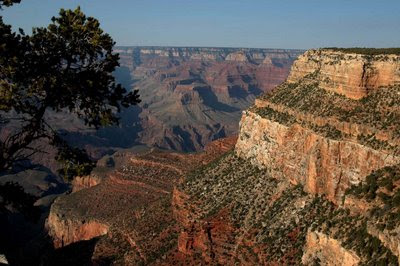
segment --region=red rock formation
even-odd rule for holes
[[[288,82],[257,100],[255,106],[242,114],[239,137],[235,149],[235,156],[227,157],[189,178],[173,192],[174,214],[182,229],[178,240],[178,251],[185,256],[185,262],[194,264],[204,262],[213,264],[268,265],[316,264],[333,265],[359,265],[371,261],[395,265],[399,255],[399,238],[398,203],[394,203],[394,197],[399,191],[392,188],[398,186],[397,172],[391,168],[400,163],[398,125],[395,121],[400,118],[398,101],[399,55],[367,57],[329,51],[309,51],[294,63]],[[350,195],[344,198],[345,192],[352,186],[356,187],[359,196]],[[308,194],[297,194],[291,185],[300,185]],[[265,181],[268,192],[264,196],[261,191]],[[389,110],[393,120],[386,119],[385,110]],[[370,180],[380,175],[387,180]],[[267,253],[270,247],[280,254]],[[388,169],[385,173],[376,174],[381,168]],[[270,241],[283,241],[279,247]],[[233,224],[234,215],[240,216]],[[240,167],[250,162],[252,166]],[[363,67],[366,73],[359,74]],[[319,102],[326,105],[317,106]]]
[[[77,186],[76,192],[58,198],[52,206],[47,223],[47,227],[55,247],[59,248],[77,242],[104,235],[97,244],[93,256],[94,260],[118,255],[122,260],[117,263],[132,264],[143,262],[152,263],[158,250],[168,253],[178,241],[176,237],[178,228],[174,219],[171,202],[172,191],[174,186],[191,170],[208,163],[232,148],[236,140],[235,136],[227,139],[222,139],[214,142],[201,153],[189,154],[181,154],[154,150],[135,155],[128,152],[119,153],[113,156],[116,163],[116,169],[108,171],[97,185],[93,186],[92,180],[88,177],[79,178],[75,182]],[[82,186],[87,188],[79,190]]]
[[[49,234],[53,236],[54,240],[54,247],[57,248],[63,247],[72,243],[84,240],[89,240],[93,238],[107,234],[109,228],[106,224],[95,221],[76,220],[72,219],[66,219],[57,215],[53,210],[50,214],[47,221],[48,225]]]
[[[277,178],[289,179],[293,184],[303,184],[307,192],[325,195],[335,203],[340,203],[346,189],[363,181],[372,171],[400,163],[400,157],[395,147],[400,145],[395,123],[383,126],[386,115],[383,110],[390,105],[396,118],[400,110],[397,105],[387,103],[397,95],[396,89],[391,90],[381,88],[384,92],[379,91],[379,87],[397,84],[400,80],[399,69],[399,55],[370,56],[325,50],[309,50],[293,64],[288,81],[276,89],[276,93],[267,94],[261,99],[256,100],[255,107],[243,113],[239,138],[235,151],[238,156],[248,159],[256,165],[264,168]],[[306,90],[313,90],[325,100],[327,109],[336,108],[337,113],[324,111],[324,106],[316,107],[309,102],[319,100]],[[360,140],[366,136],[373,136],[376,141],[380,141],[381,149]],[[363,76],[361,72],[366,67],[371,75]],[[263,110],[270,110],[271,116],[262,116]],[[271,120],[272,114],[283,117],[281,122],[276,118]],[[346,95],[348,99],[342,98],[330,91]],[[351,99],[358,99],[365,96],[364,101],[356,101]],[[278,94],[280,90],[285,91],[285,96]],[[379,105],[374,105],[374,101],[382,101]],[[288,116],[293,122],[285,122]],[[301,100],[296,94],[303,94]],[[371,115],[376,115],[373,119],[367,118]],[[320,133],[326,128],[326,134]],[[335,132],[342,137],[335,137]],[[361,112],[368,109],[366,113]]]
[[[310,79],[319,81],[322,88],[342,94],[353,99],[359,99],[367,95],[369,91],[373,91],[381,87],[385,87],[400,83],[400,62],[397,55],[380,55],[370,56],[352,53],[346,53],[326,49],[322,50],[310,50],[300,57],[293,66],[288,78],[288,82],[296,82],[307,75],[318,71],[318,77]]]
[[[52,217],[62,217],[63,221],[52,218],[49,228],[63,228],[60,232],[72,232],[67,239],[76,239],[82,220],[95,221],[108,226],[108,232],[96,245],[93,258],[110,257],[121,254],[115,264],[190,265],[208,264],[245,265],[284,265],[321,263],[328,265],[386,264],[395,266],[399,255],[399,223],[397,219],[400,212],[398,170],[391,167],[400,163],[398,150],[400,109],[398,105],[398,86],[376,89],[371,82],[372,74],[363,86],[355,86],[353,81],[360,77],[340,76],[350,69],[341,61],[337,69],[328,67],[319,69],[339,72],[319,74],[315,69],[305,72],[314,74],[308,76],[299,69],[304,58],[296,63],[290,79],[295,79],[296,83],[287,82],[259,99],[250,110],[243,112],[238,140],[234,152],[213,161],[235,142],[234,137],[228,141],[217,141],[200,154],[182,154],[153,151],[134,156],[96,186],[59,198],[52,207]],[[199,61],[180,76],[170,71],[158,76],[158,81],[165,82],[163,90],[181,101],[170,106],[180,120],[190,115],[186,108],[195,106],[204,99],[204,93],[215,93],[219,104],[230,92],[224,89],[222,74],[246,92],[252,90],[241,71],[252,68],[253,62],[274,63],[275,59],[253,54],[232,55],[230,59],[241,60],[246,55],[249,62],[240,62],[236,70],[224,64],[227,54],[221,55],[211,50],[199,51],[188,56],[188,50],[140,49],[133,53],[145,54],[150,67],[155,59],[166,63],[166,58],[186,57],[195,58],[213,58],[217,63],[205,62],[216,68],[204,78]],[[162,129],[164,136],[176,136],[182,144],[200,132],[198,128],[185,124],[169,132],[160,113],[147,112],[147,122]],[[325,59],[315,52],[308,52],[316,59],[308,58],[309,63]],[[52,232],[56,244],[64,233]],[[348,188],[354,184],[351,196],[343,197]],[[335,82],[331,83],[320,77],[334,77]],[[205,112],[201,107],[199,112],[190,113],[191,117]],[[364,60],[344,54],[348,60]],[[215,85],[205,87],[205,80]],[[363,100],[348,99],[366,96]],[[345,94],[346,98],[331,91]],[[382,72],[389,73],[383,65]],[[217,125],[214,130],[225,128]],[[386,171],[378,172],[383,166]]]
[[[349,140],[333,140],[319,135],[311,130],[298,125],[288,126],[266,119],[250,111],[245,111],[241,121],[241,132],[235,149],[238,156],[246,159],[261,167],[265,168],[278,178],[288,179],[295,184],[302,184],[308,192],[313,193],[325,194],[330,199],[335,202],[340,202],[345,190],[353,184],[359,184],[371,171],[390,165],[400,163],[400,158],[384,151],[378,151]]]
[[[92,187],[99,184],[101,182],[101,178],[95,175],[89,175],[87,176],[81,176],[75,177],[73,181],[72,182],[72,188],[73,188],[72,192],[76,192],[83,189]]]

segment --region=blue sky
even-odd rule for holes
[[[6,22],[29,31],[33,26],[46,26],[52,16],[57,14],[60,8],[74,8],[79,5],[85,13],[99,19],[104,30],[111,34],[118,45],[211,46],[226,47],[302,48],[303,49],[329,46],[350,47],[358,46],[367,47],[400,47],[400,0],[337,0],[333,1],[321,0],[249,0],[245,1],[231,0],[115,0],[22,0],[21,4],[0,11]]]

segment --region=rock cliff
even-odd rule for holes
[[[239,137],[236,147],[236,154],[251,161],[258,166],[267,169],[271,175],[280,178],[289,178],[292,183],[304,185],[306,192],[325,194],[332,202],[339,203],[346,189],[363,181],[368,174],[375,170],[400,163],[399,133],[400,109],[398,105],[400,86],[396,85],[376,88],[359,100],[353,100],[351,95],[341,96],[338,91],[334,92],[332,87],[326,88],[325,77],[329,75],[337,75],[338,80],[350,88],[353,82],[346,77],[340,78],[340,73],[354,74],[346,67],[353,64],[364,64],[365,58],[361,55],[357,55],[321,50],[311,50],[302,55],[294,64],[287,82],[279,86],[272,92],[264,95],[258,99],[253,107],[243,113]],[[400,57],[396,55],[388,55],[391,61],[385,61],[382,69],[378,68],[381,58],[375,55],[368,63],[375,66],[378,74],[390,66],[393,68],[391,76],[387,78],[387,85],[396,83],[397,76],[392,74],[400,71],[400,65],[396,64]],[[302,62],[330,62],[333,54],[345,60],[335,68],[322,70],[316,67],[312,71]],[[293,82],[299,74],[299,68],[309,73]]]
[[[174,191],[175,214],[183,229],[179,239],[179,250],[197,262],[204,260],[222,264],[237,263],[243,265],[294,265],[357,265],[372,264],[399,265],[399,244],[398,233],[400,222],[399,166],[400,162],[400,107],[399,64],[400,56],[395,54],[367,55],[360,49],[356,53],[335,49],[309,50],[294,63],[287,81],[257,99],[254,106],[243,112],[238,140],[234,152],[191,175]]]
[[[327,265],[340,265],[347,266],[358,265],[360,262],[360,258],[353,252],[347,250],[343,248],[341,243],[337,239],[333,239],[325,235],[318,232],[309,232],[306,237],[306,244],[305,248],[306,252],[302,258],[302,263],[306,265],[312,265],[316,261],[323,262]]]
[[[308,74],[318,72],[318,77],[312,80],[318,80],[320,87],[346,96],[353,99],[359,99],[367,95],[380,87],[386,87],[392,85],[400,84],[400,59],[398,55],[385,54],[377,55],[369,55],[353,53],[348,53],[331,49],[321,49],[317,50],[309,50],[299,58],[293,66],[287,81],[291,83],[296,82],[303,78]]]
[[[84,247],[93,243],[84,240],[96,240],[89,258],[92,263],[96,262],[102,265],[111,261],[118,265],[156,264],[168,255],[171,260],[176,259],[171,253],[177,249],[178,237],[178,228],[173,215],[171,202],[173,186],[190,171],[208,163],[232,148],[237,139],[233,137],[213,142],[207,146],[204,152],[198,153],[186,154],[146,149],[138,151],[121,151],[100,161],[109,162],[111,157],[115,163],[113,167],[106,167],[100,162],[92,175],[87,177],[78,177],[73,184],[77,186],[72,193],[57,198],[51,208],[47,223],[48,232],[56,249],[55,258],[65,256],[77,245]],[[51,256],[48,260],[48,265],[54,265],[56,260],[52,261]]]
[[[311,129],[297,124],[289,126],[263,117],[250,111],[245,111],[241,123],[241,132],[236,147],[236,152],[239,156],[247,159],[259,167],[264,168],[274,177],[288,179],[294,184],[302,184],[307,192],[323,194],[336,203],[340,202],[346,189],[363,181],[372,171],[383,167],[400,163],[400,157],[385,151],[377,150],[350,140],[341,140],[328,138],[317,133]]]

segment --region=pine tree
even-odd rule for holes
[[[87,17],[79,7],[74,10],[61,10],[58,17],[53,17],[48,27],[33,28],[32,34],[28,35],[21,29],[17,32],[13,32],[11,25],[6,25],[0,15],[0,129],[8,128],[0,140],[0,173],[10,170],[18,163],[30,158],[33,154],[44,152],[34,144],[40,141],[46,141],[58,149],[57,159],[64,166],[59,173],[69,180],[76,176],[90,173],[94,165],[85,151],[75,147],[71,147],[46,120],[46,114],[50,109],[54,112],[61,112],[65,111],[75,115],[82,119],[86,125],[98,128],[104,126],[119,124],[118,113],[121,109],[137,104],[139,100],[138,90],[128,91],[115,81],[112,73],[119,65],[119,55],[112,52],[115,44],[111,37],[101,29],[99,21],[92,17]],[[0,9],[10,6],[21,0],[0,0]],[[4,204],[4,195],[0,195]]]

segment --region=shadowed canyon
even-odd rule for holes
[[[266,91],[270,90],[285,80],[293,62],[302,51],[298,50],[219,48],[185,48],[163,47],[117,47],[114,51],[120,54],[120,62],[121,66],[115,73],[117,80],[122,83],[125,87],[139,89],[140,97],[142,102],[139,106],[123,111],[121,115],[122,119],[120,127],[103,129],[94,133],[90,132],[82,135],[81,131],[68,134],[71,140],[81,142],[94,149],[99,147],[113,149],[120,147],[127,148],[139,144],[166,149],[181,151],[200,151],[210,142],[216,139],[237,134],[241,111],[253,104],[255,97]]]

